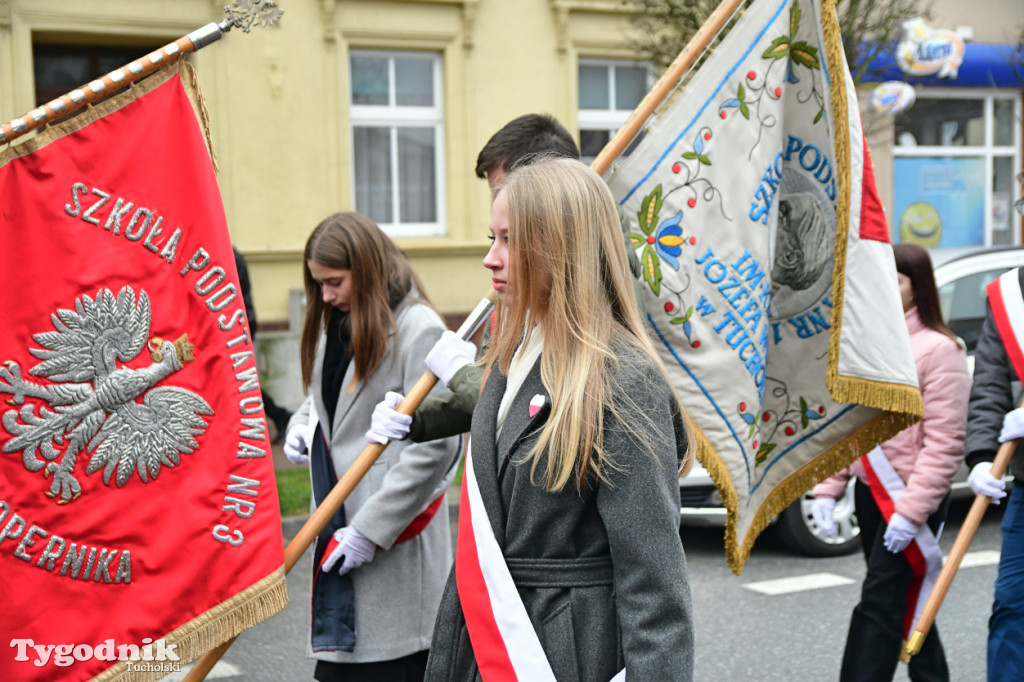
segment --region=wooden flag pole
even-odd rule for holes
[[[955,575],[985,512],[991,501],[988,496],[979,494],[975,498],[962,526],[911,635],[905,645],[901,658],[906,661],[919,652]],[[991,475],[997,479],[1002,477],[1016,448],[1017,440],[1011,440],[1001,444],[990,471]]]
[[[613,161],[619,156],[638,133],[651,114],[658,108],[698,57],[730,19],[737,9],[746,0],[723,0],[694,35],[653,87],[641,101],[630,117],[605,146],[591,164],[591,168],[602,175],[607,171]]]
[[[8,143],[59,118],[63,117],[144,77],[177,60],[184,54],[194,52],[218,40],[234,26],[248,33],[252,25],[263,26],[276,23],[283,13],[272,1],[237,0],[225,9],[228,17],[222,21],[208,24],[147,55],[63,95],[46,104],[0,126],[0,144]]]
[[[286,548],[284,555],[284,567],[286,574],[290,571],[345,501],[387,446],[375,443],[369,443],[323,501],[312,514]],[[422,375],[397,408],[397,412],[411,416],[429,393],[439,379],[429,370]],[[236,639],[231,638],[200,657],[186,675],[183,682],[198,682],[203,680]],[[486,320],[496,302],[497,294],[493,289],[477,306],[456,332],[464,340],[468,340]]]

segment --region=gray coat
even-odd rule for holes
[[[307,656],[338,662],[361,662],[393,659],[429,648],[435,616],[451,561],[451,544],[447,507],[444,503],[422,533],[405,542],[394,544],[396,538],[432,499],[431,495],[458,455],[458,437],[418,444],[405,441],[391,443],[344,503],[348,523],[379,545],[372,561],[353,571],[357,643],[353,652],[312,652],[307,641]],[[405,300],[395,311],[397,333],[389,334],[389,348],[379,368],[369,377],[353,385],[354,363],[348,365],[330,434],[330,451],[339,480],[367,445],[364,435],[369,428],[374,407],[389,390],[406,394],[426,370],[424,357],[446,328],[438,315],[430,307]],[[311,394],[289,424],[308,423],[313,408],[323,423],[326,413],[321,395],[323,348],[321,343],[312,378]]]
[[[550,413],[550,399],[540,379],[540,360],[533,367],[509,409],[500,437],[496,440],[496,416],[508,379],[495,368],[485,386],[473,417],[472,446],[477,480],[493,529],[532,622],[558,681],[605,682],[625,666],[628,680],[692,680],[693,642],[691,606],[686,565],[678,530],[679,498],[677,476],[679,460],[686,447],[685,432],[669,385],[651,361],[628,351],[618,372],[619,396],[630,396],[635,405],[620,404],[623,419],[643,435],[635,438],[606,410],[605,443],[616,467],[608,472],[612,485],[600,483],[580,491],[572,484],[554,494],[531,482],[529,464],[521,464]],[[434,682],[480,680],[463,615],[452,569],[435,628],[426,678]],[[528,412],[532,396],[545,395],[544,407],[531,419]]]

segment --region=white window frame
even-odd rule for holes
[[[577,123],[581,138],[584,131],[592,131],[609,132],[609,140],[625,122],[633,112],[632,108],[627,110],[614,108],[616,98],[615,67],[642,68],[646,70],[647,76],[644,91],[649,91],[655,83],[654,70],[650,64],[643,61],[581,58],[577,65]],[[579,69],[584,66],[605,68],[608,80],[609,109],[585,109],[580,106]],[[593,157],[584,157],[584,162],[589,163]]]
[[[444,235],[446,231],[444,120],[443,97],[443,66],[441,52],[362,49],[352,49],[349,54],[348,64],[349,74],[350,142],[352,153],[351,189],[354,204],[356,195],[355,158],[355,139],[354,132],[356,127],[390,128],[390,143],[392,182],[392,223],[377,223],[390,237],[426,237]],[[436,220],[432,222],[402,223],[399,197],[401,170],[398,161],[398,127],[434,128],[435,157],[434,162]],[[396,104],[395,69],[394,59],[408,57],[427,58],[431,60],[432,70],[433,106],[400,106]],[[352,103],[351,57],[388,58],[388,105],[360,105]]]
[[[1021,97],[1019,91],[1000,89],[978,88],[929,88],[918,91],[917,102],[928,99],[960,99],[983,100],[983,111],[985,134],[984,144],[971,146],[952,146],[930,145],[900,146],[895,139],[893,147],[893,158],[962,157],[983,157],[986,179],[986,190],[984,200],[984,246],[992,246],[992,205],[994,162],[995,157],[1011,157],[1014,178],[1021,167]],[[1012,103],[1013,139],[1009,145],[996,145],[994,140],[995,126],[994,102],[998,98]],[[1016,219],[1011,205],[1011,224],[1010,231],[1015,245],[1020,243],[1020,229],[1013,226]]]

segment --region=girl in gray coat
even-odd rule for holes
[[[422,680],[434,620],[451,558],[450,534],[442,480],[458,458],[458,437],[418,444],[394,442],[378,459],[319,538],[315,546],[309,655],[319,660],[314,674],[317,680]],[[409,263],[387,236],[370,219],[352,212],[329,216],[310,235],[304,254],[307,307],[301,345],[302,378],[310,395],[290,423],[284,451],[293,462],[310,464],[314,504],[319,504],[366,446],[363,436],[376,402],[389,391],[406,393],[423,373],[425,356],[446,327],[430,306]]]
[[[466,465],[455,566],[441,602],[426,677],[435,681],[504,679],[608,681],[624,671],[628,680],[691,680],[693,640],[687,569],[678,531],[678,470],[688,456],[683,412],[640,322],[613,198],[600,176],[576,160],[542,160],[511,172],[494,197],[490,229],[494,242],[484,261],[499,296],[497,329],[483,361],[488,371],[473,417],[470,453]]]

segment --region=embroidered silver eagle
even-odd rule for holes
[[[94,300],[85,294],[75,300],[74,310],[58,309],[50,318],[55,330],[36,334],[31,338],[42,347],[28,349],[40,362],[29,370],[30,375],[48,378],[53,384],[39,384],[24,380],[19,364],[9,361],[0,366],[0,394],[10,394],[9,404],[24,406],[3,413],[2,425],[14,437],[3,446],[2,452],[22,452],[23,464],[28,470],[54,476],[47,495],[64,504],[80,496],[82,488],[73,473],[78,457],[92,452],[85,474],[103,470],[103,483],[123,486],[136,471],[144,483],[156,478],[164,466],[175,468],[180,462],[180,454],[192,454],[198,446],[196,438],[209,426],[202,416],[213,416],[213,409],[200,395],[176,386],[154,387],[193,359],[186,334],[173,342],[156,337],[149,339],[151,313],[148,295],[141,289],[137,300],[132,287],[124,286],[116,296],[107,288],[99,289]],[[119,365],[135,358],[149,345],[153,364],[136,370]],[[39,398],[47,404],[25,403],[25,397]]]

